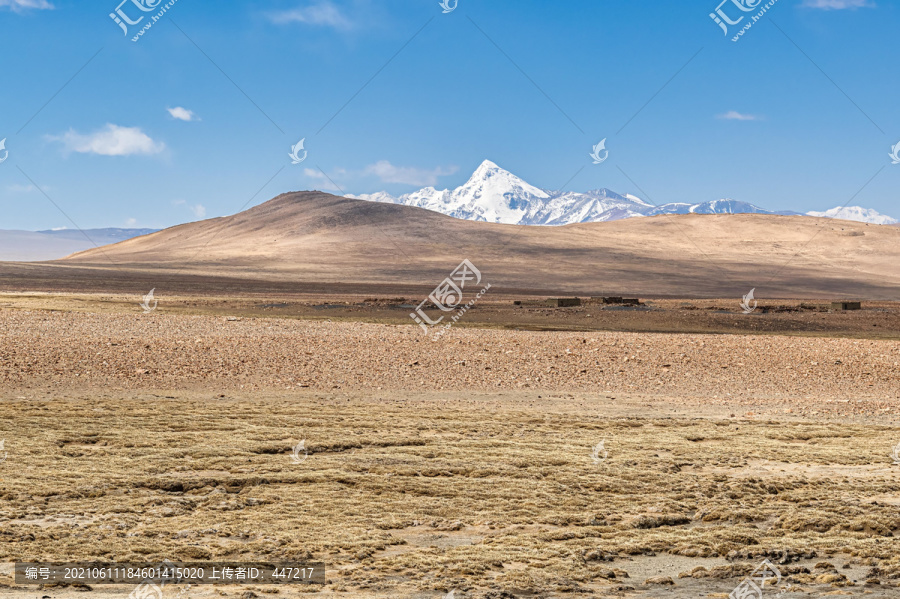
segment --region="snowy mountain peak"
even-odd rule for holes
[[[898,220],[886,215],[881,214],[873,209],[869,209],[858,206],[847,206],[845,207],[837,207],[821,212],[807,212],[808,216],[820,217],[869,223],[874,224],[882,224],[889,225],[898,224]]]
[[[480,190],[497,194],[501,197],[507,197],[511,194],[519,194],[523,193],[539,197],[550,197],[545,191],[531,185],[520,178],[490,161],[485,159],[478,167],[465,185],[458,189]]]
[[[563,225],[587,222],[599,222],[662,214],[725,214],[744,213],[775,214],[751,204],[731,199],[722,199],[693,204],[687,203],[672,203],[656,206],[629,194],[621,195],[605,188],[592,190],[584,193],[571,191],[549,191],[534,186],[489,160],[484,160],[476,169],[466,183],[453,190],[438,190],[428,187],[396,198],[384,192],[347,197],[366,200],[414,206],[442,213],[456,218],[506,224],[533,225]],[[813,216],[823,216],[883,224],[892,224],[898,221],[874,211],[850,206],[837,215],[838,208],[824,213],[808,213]]]
[[[657,207],[653,207],[647,213],[648,215],[665,214],[729,214],[746,213],[773,214],[773,213],[748,203],[730,199],[719,199],[696,204],[680,203],[668,203]]]
[[[473,173],[473,177],[479,176],[491,171],[502,171],[504,170],[495,163],[490,160],[485,159],[477,168]]]

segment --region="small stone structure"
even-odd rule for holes
[[[832,302],[831,307],[834,310],[842,311],[851,310],[861,310],[861,302],[857,301],[841,301],[839,302]]]
[[[618,296],[608,296],[606,297],[600,297],[592,298],[600,301],[604,304],[627,305],[640,305],[640,302],[638,298],[625,298]]]
[[[582,305],[581,299],[576,297],[574,298],[552,298],[547,301],[551,306],[558,307],[574,307]]]

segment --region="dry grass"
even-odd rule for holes
[[[601,596],[629,587],[663,596],[694,588],[727,593],[764,555],[782,563],[791,584],[810,593],[844,588],[861,594],[865,578],[880,578],[880,593],[899,593],[900,470],[887,455],[900,438],[898,429],[837,422],[764,422],[616,414],[591,398],[573,396],[566,411],[548,399],[521,393],[506,397],[396,393],[379,398],[346,394],[275,392],[241,397],[179,392],[99,392],[44,400],[5,400],[0,403],[0,438],[5,438],[8,458],[0,467],[0,556],[8,560],[315,559],[331,565],[330,583],[323,588],[290,589],[368,595],[432,592],[597,593]],[[663,559],[662,574],[676,580],[675,588],[643,585]],[[290,447],[304,438],[310,455],[298,465],[290,459]],[[603,439],[609,456],[598,464],[592,460],[592,447]]]

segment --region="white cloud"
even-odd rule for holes
[[[874,3],[867,0],[805,0],[802,6],[804,7],[828,10],[855,9],[865,7],[875,7]]]
[[[54,191],[55,187],[50,185],[42,184],[39,187],[31,184],[12,184],[5,187],[7,192],[14,193],[21,193],[46,192]]]
[[[14,12],[21,12],[26,9],[52,9],[55,7],[46,0],[0,0],[0,8],[8,8]]]
[[[137,224],[137,220],[134,218],[127,218],[125,222],[126,227],[133,227]]]
[[[310,168],[304,168],[303,173],[306,177],[314,181],[319,189],[331,191],[342,191],[338,186],[349,180],[355,180],[361,177],[377,177],[384,183],[395,183],[419,186],[435,186],[439,177],[456,173],[459,167],[439,167],[432,169],[423,169],[412,167],[400,167],[392,165],[389,161],[383,160],[367,166],[362,170],[349,171],[343,168],[335,168],[327,175],[318,169]]]
[[[62,141],[67,151],[108,156],[123,156],[137,154],[156,154],[162,152],[165,148],[165,144],[161,142],[156,142],[137,127],[123,127],[108,123],[103,129],[90,134],[81,134],[71,129],[60,137],[51,137],[51,139]]]
[[[172,117],[176,119],[184,121],[188,121],[199,120],[196,116],[194,112],[188,109],[181,107],[177,107],[173,108],[167,108],[167,110]]]
[[[312,25],[325,26],[346,30],[354,28],[354,23],[344,15],[338,6],[328,0],[322,0],[307,6],[268,14],[268,18],[274,23],[279,24],[302,23]]]
[[[17,184],[13,184],[6,187],[7,191],[13,193],[27,193],[38,190],[35,186],[30,184],[26,185]]]
[[[338,188],[327,175],[318,169],[308,168],[304,168],[303,172],[306,177],[314,180],[319,187],[323,190],[336,191],[343,193],[340,188]],[[342,169],[339,169],[342,174],[346,172]]]
[[[440,167],[430,170],[411,167],[399,167],[392,165],[389,161],[383,160],[368,166],[363,171],[363,175],[374,175],[380,178],[383,183],[397,183],[421,186],[435,186],[438,177],[452,174],[458,171],[457,167],[444,168]]]
[[[187,205],[186,201],[182,199],[178,199],[170,201],[173,206],[184,206],[191,211],[196,218],[204,218],[206,215],[206,208],[201,204],[191,205]]]
[[[760,116],[748,114],[744,114],[737,111],[732,110],[723,114],[717,115],[716,118],[726,120],[733,120],[748,121],[761,120]]]

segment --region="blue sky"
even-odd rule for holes
[[[227,215],[290,190],[330,189],[319,168],[347,193],[406,192],[431,184],[439,188],[460,186],[483,159],[490,159],[540,188],[582,190],[605,187],[660,203],[734,198],[770,209],[824,210],[850,201],[899,218],[900,165],[892,165],[888,153],[900,139],[900,84],[896,63],[896,32],[900,26],[900,6],[887,0],[779,0],[735,43],[709,18],[720,0],[573,0],[565,2],[459,0],[456,9],[444,15],[437,0],[262,0],[250,2],[179,0],[135,43],[130,39],[166,2],[144,13],[128,0],[120,8],[131,19],[146,15],[126,36],[110,16],[120,0],[0,0],[0,34],[5,54],[0,67],[0,132],[10,156],[0,165],[0,230],[74,227],[63,212],[80,227],[129,226],[159,228],[204,217]],[[605,137],[611,158],[601,165],[590,164],[590,147]],[[732,19],[747,14],[734,33],[758,11],[742,12],[729,0],[721,8]],[[290,148],[304,137],[308,158],[291,165]],[[755,6],[761,0],[732,0]]]

